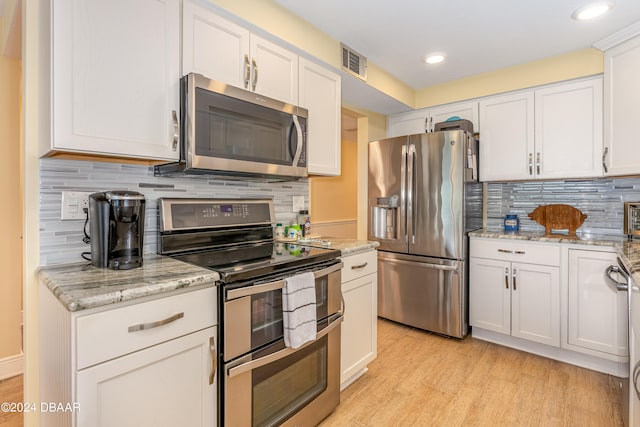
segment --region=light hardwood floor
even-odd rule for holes
[[[370,371],[341,393],[341,403],[334,413],[322,422],[321,427],[420,426],[574,426],[614,427],[623,426],[619,405],[621,394],[617,378],[468,337],[462,341],[433,334],[388,321],[378,319],[378,358],[368,366]]]
[[[3,380],[0,380],[0,403],[7,402],[15,402],[13,403],[23,402],[23,375],[14,377]],[[0,426],[5,427],[23,427],[23,417],[22,413],[14,412],[8,412],[0,411]]]

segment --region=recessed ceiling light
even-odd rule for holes
[[[610,1],[603,1],[601,2],[593,3],[575,10],[572,15],[572,18],[579,21],[592,19],[602,15],[610,10],[614,7],[614,3]]]
[[[441,62],[445,59],[444,55],[440,54],[435,54],[428,56],[425,61],[427,63],[432,64],[436,64]]]

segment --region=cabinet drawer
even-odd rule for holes
[[[362,253],[341,257],[344,264],[342,271],[342,283],[376,272],[377,270],[377,251],[373,250]]]
[[[517,262],[524,262],[543,265],[560,266],[560,245],[556,245],[540,244],[515,240],[499,239],[470,239],[470,257],[475,257]]]
[[[215,325],[217,317],[216,306],[216,288],[212,287],[196,291],[185,293],[89,315],[76,317],[75,325],[77,370],[144,348]]]

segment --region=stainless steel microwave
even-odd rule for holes
[[[284,179],[297,179],[307,176],[307,154],[306,133],[308,113],[305,109],[266,97],[253,92],[235,87],[192,73],[181,78],[180,162],[155,166],[155,175],[205,174]]]

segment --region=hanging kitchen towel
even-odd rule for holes
[[[315,277],[312,272],[308,272],[293,276],[289,278],[285,279],[285,284],[282,291],[284,335],[285,345],[292,348],[298,348],[307,342],[315,340],[317,328],[316,309]]]

